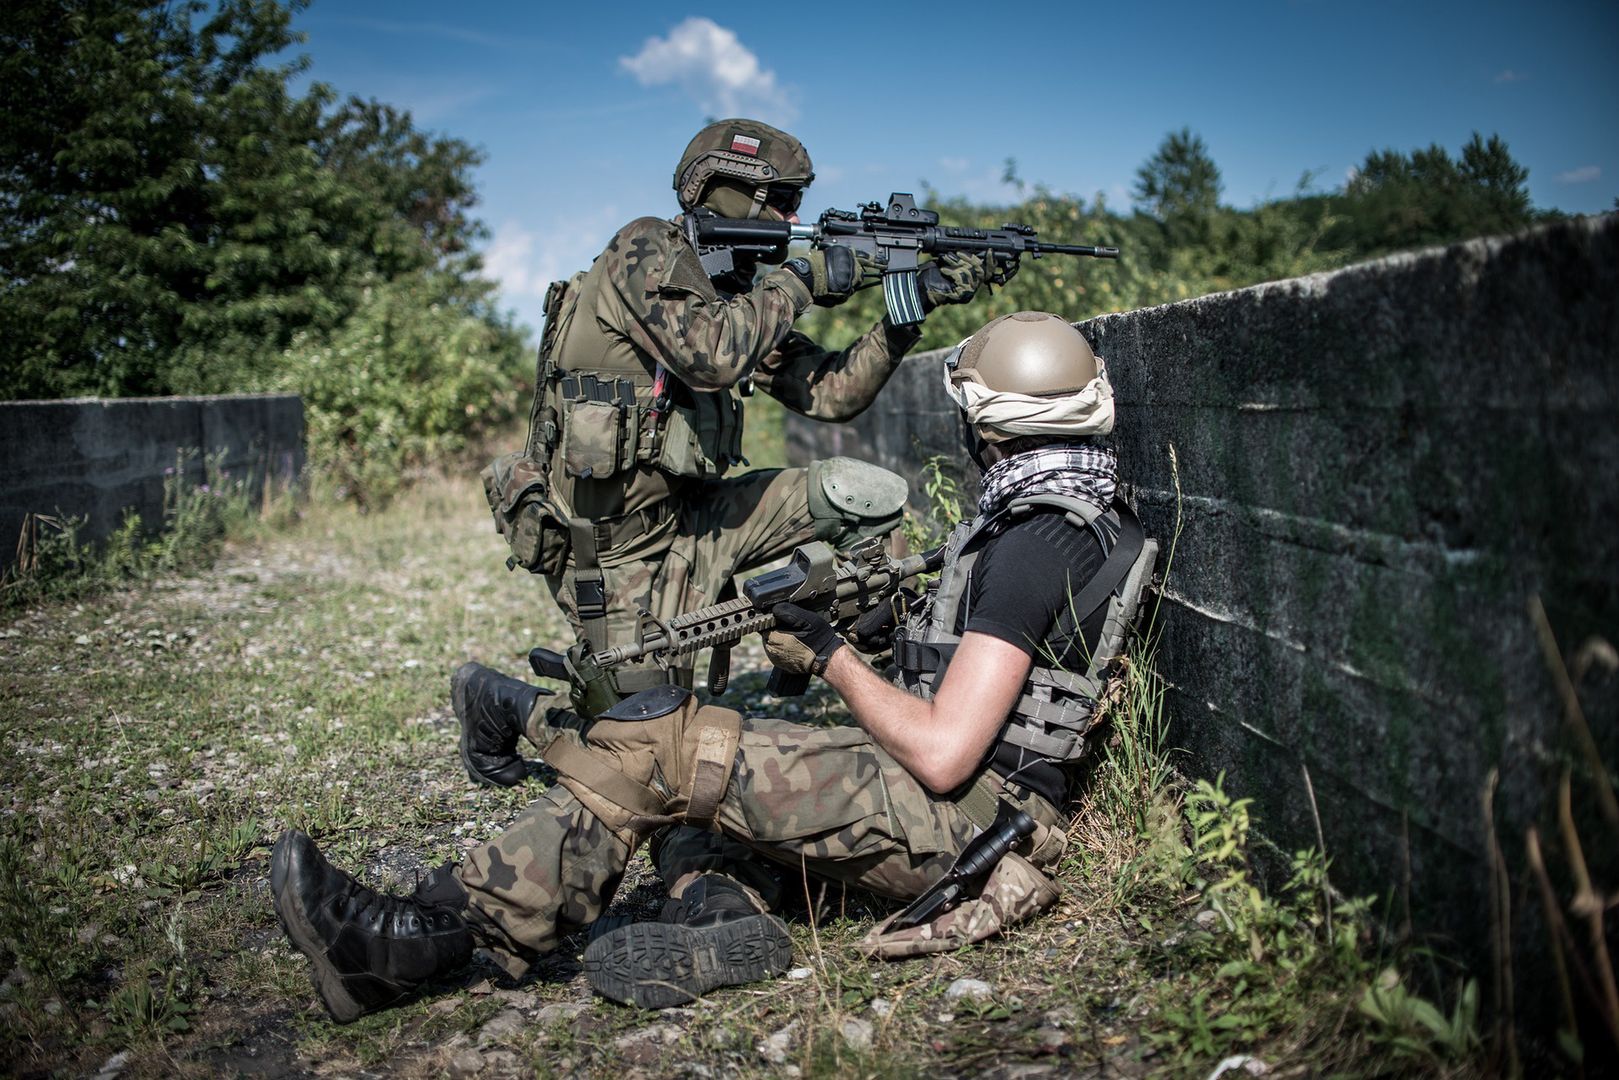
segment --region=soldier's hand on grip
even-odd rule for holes
[[[819,615],[793,604],[784,602],[775,605],[771,610],[776,626],[765,635],[765,651],[774,666],[780,671],[795,675],[824,673],[829,658],[845,644],[828,621]]]
[[[967,303],[986,284],[1005,284],[1019,269],[1019,258],[1016,254],[999,256],[990,253],[974,254],[951,252],[942,255],[925,265],[919,273],[919,283],[923,291],[925,305],[929,309],[942,305]]]
[[[902,588],[886,601],[859,616],[848,631],[848,642],[861,652],[873,655],[880,653],[892,647],[893,634],[909,607],[918,597],[914,590]]]
[[[790,260],[785,265],[801,278],[810,289],[815,305],[829,307],[839,305],[862,286],[869,268],[865,259],[847,248],[835,246],[813,250],[808,256]]]

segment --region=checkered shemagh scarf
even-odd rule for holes
[[[979,510],[985,516],[993,514],[1013,499],[1034,494],[1052,493],[1082,499],[1105,511],[1111,507],[1116,487],[1116,454],[1112,449],[1098,446],[1048,446],[1016,455],[995,463],[983,476]]]

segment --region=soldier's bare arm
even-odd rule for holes
[[[810,290],[795,273],[783,268],[770,272],[752,289],[726,300],[715,289],[677,227],[661,219],[643,218],[631,223],[617,235],[601,258],[611,259],[598,318],[627,336],[636,347],[655,358],[692,389],[704,391],[725,390],[750,374],[789,334],[793,321],[811,304]]]
[[[792,410],[812,418],[831,421],[845,421],[859,414],[873,401],[906,354],[921,338],[920,326],[895,327],[885,318],[850,346],[839,352],[828,351],[798,330],[787,335],[776,352],[763,360],[754,376],[758,386]]]
[[[964,634],[933,700],[922,700],[889,683],[858,658],[852,649],[840,648],[829,657],[823,678],[840,693],[858,723],[917,779],[935,793],[950,792],[973,777],[1017,699],[1032,666],[1031,656],[1016,646],[988,634],[971,631]]]

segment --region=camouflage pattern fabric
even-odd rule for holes
[[[951,251],[922,265],[918,281],[925,291],[927,304],[931,307],[971,302],[981,288],[988,288],[991,283],[1004,285],[1016,274],[1019,264],[1017,256],[1003,257],[987,252],[975,254]]]
[[[671,495],[688,500],[697,493],[676,491],[679,476],[719,475],[738,458],[742,404],[737,388],[745,379],[792,410],[817,419],[841,421],[866,408],[922,334],[918,327],[896,328],[883,321],[842,351],[826,351],[791,325],[811,304],[810,290],[793,271],[777,268],[733,294],[722,292],[703,270],[678,224],[648,216],[629,223],[613,239],[582,280],[578,310],[553,359],[561,370],[636,380],[640,405],[661,364],[680,385],[666,407],[680,413],[691,429],[706,432],[700,461],[686,464],[667,447],[657,463],[644,462],[604,477],[571,477],[554,461],[552,474],[558,498],[575,513],[593,520],[641,511]]]
[[[979,897],[969,899],[924,925],[898,930],[888,929],[898,913],[882,921],[862,938],[857,947],[865,956],[894,959],[953,950],[985,939],[1050,907],[1060,895],[1054,883],[1015,851],[1007,853],[991,873]]]
[[[722,835],[752,854],[820,878],[860,886],[897,899],[912,899],[946,871],[977,830],[957,805],[928,791],[862,730],[850,727],[814,728],[779,720],[744,718],[734,771],[713,824]],[[554,948],[559,937],[585,925],[600,914],[620,880],[633,848],[561,787],[550,789],[500,837],[469,854],[459,871],[481,940],[511,972],[521,972],[534,957]],[[1033,867],[1050,867],[1061,854],[1064,839],[1056,811],[1040,797],[1005,795],[1041,823],[1027,861]],[[736,847],[709,849],[734,862]]]
[[[597,649],[634,641],[638,611],[644,608],[663,620],[719,601],[722,590],[733,577],[788,554],[795,546],[815,539],[815,524],[809,512],[806,468],[755,471],[736,477],[689,483],[678,500],[676,513],[661,526],[623,547],[599,552],[607,595],[606,642],[591,642]],[[560,575],[548,575],[545,581],[577,639],[584,636],[577,609],[572,564]],[[689,687],[692,673],[687,669],[677,672],[677,679]],[[640,670],[656,670],[656,665],[646,664]],[[639,670],[631,664],[621,671]]]
[[[477,939],[512,977],[520,977],[536,958],[553,950],[561,937],[591,925],[611,902],[633,850],[559,785],[546,790],[498,839],[469,853],[456,872],[469,897],[468,921]]]

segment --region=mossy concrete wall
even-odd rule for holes
[[[1188,750],[1182,768],[1203,777],[1226,771],[1228,791],[1257,798],[1263,829],[1288,848],[1316,844],[1316,813],[1340,887],[1392,898],[1391,919],[1452,939],[1453,951],[1481,965],[1488,959],[1489,898],[1482,796],[1494,770],[1497,831],[1513,865],[1521,860],[1524,827],[1549,820],[1550,799],[1567,753],[1566,732],[1525,605],[1541,597],[1566,653],[1594,633],[1619,642],[1619,215],[1367,262],[1344,270],[1090,320],[1079,327],[1108,361],[1117,395],[1120,468],[1151,531],[1168,538],[1179,507],[1183,525],[1167,590],[1159,666],[1172,685],[1173,743]],[[793,419],[788,442],[796,459],[840,453],[869,457],[914,479],[928,454],[947,454],[968,472],[935,354],[909,359],[870,411],[844,428]],[[1619,758],[1614,679],[1595,672],[1582,689],[1608,772]],[[1545,953],[1545,940],[1520,923],[1519,957]],[[1619,845],[1596,833],[1586,841],[1610,865]],[[1514,874],[1515,913],[1536,903]]]
[[[0,569],[13,566],[22,523],[29,513],[86,518],[82,539],[102,540],[121,524],[126,513],[137,513],[149,529],[162,524],[165,478],[179,467],[183,481],[197,486],[204,482],[204,456],[219,455],[221,466],[247,482],[255,496],[267,476],[283,484],[295,481],[304,463],[304,416],[301,398],[287,393],[224,396],[0,402]]]

